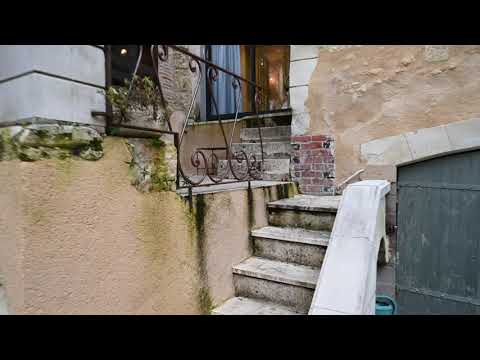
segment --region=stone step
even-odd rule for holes
[[[290,155],[292,148],[291,142],[268,142],[263,144],[263,153],[265,159],[277,159],[279,158],[290,159]],[[261,159],[262,149],[260,143],[233,143],[232,146],[232,152],[234,153],[243,150],[248,154],[246,155],[255,154],[257,157],[257,159]]]
[[[248,297],[270,301],[283,305],[293,307],[295,311],[308,312],[312,299],[320,269],[315,267],[300,265],[267,259],[253,256],[233,267],[233,278],[236,294],[236,296]]]
[[[290,142],[291,132],[291,126],[278,126],[276,127],[264,127],[260,128],[261,133],[263,142],[267,142],[280,141]],[[240,138],[242,142],[259,142],[259,133],[258,128],[242,128],[240,134]],[[283,139],[281,140],[274,140],[276,139]]]
[[[290,142],[291,138],[289,137],[280,137],[268,138],[262,137],[263,144],[273,142]],[[253,139],[241,139],[241,142],[244,143],[260,143],[260,139],[259,138],[255,138]]]
[[[307,313],[297,312],[294,308],[263,300],[241,297],[235,297],[228,300],[223,304],[212,311],[212,315],[304,315]]]
[[[283,209],[304,211],[319,212],[331,212],[336,213],[338,209],[341,198],[341,196],[325,196],[303,195],[297,195],[291,198],[287,198],[272,202],[268,203],[269,208]]]
[[[282,227],[298,227],[310,230],[314,230],[331,231],[334,223],[341,196],[325,196],[297,195],[297,196],[272,202],[267,205],[268,211],[268,220],[270,225]]]
[[[290,113],[281,113],[263,114],[259,114],[259,116],[255,115],[247,117],[246,122],[246,128],[255,128],[259,125],[263,127],[291,126],[292,119],[292,115],[290,111]]]
[[[251,232],[254,244],[254,255],[260,257],[275,260],[303,265],[320,267],[322,263],[330,237],[330,233],[325,231],[320,231],[308,230],[301,228],[289,228],[268,226]]]
[[[289,181],[290,177],[289,175],[290,163],[290,159],[265,159],[263,164],[264,172],[262,179],[266,181]],[[236,160],[232,160],[232,165],[234,169],[239,176],[243,175],[246,171],[246,162],[244,161],[239,164]],[[227,160],[219,160],[218,174],[224,174],[225,169],[229,167]],[[232,173],[227,177],[233,178]]]

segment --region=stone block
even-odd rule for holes
[[[406,139],[404,135],[396,135],[370,141],[361,145],[361,153],[362,159],[366,161],[368,165],[396,165],[412,161],[413,157],[411,153]]]
[[[0,142],[3,150],[2,159],[5,160],[19,159],[25,161],[34,161],[51,158],[64,159],[73,156],[78,156],[86,160],[97,160],[103,157],[103,138],[93,129],[87,127],[53,124],[33,124],[23,127],[16,126],[3,128]]]
[[[176,187],[176,176],[177,164],[176,149],[172,143],[171,135],[163,135],[156,139],[142,139],[138,138],[134,139],[128,139],[128,144],[132,159],[130,165],[132,177],[131,183],[141,192],[162,191],[175,191]]]
[[[449,46],[447,45],[426,45],[425,47],[425,51],[424,55],[425,61],[430,62],[436,62],[445,61],[449,59]]]
[[[292,121],[291,125],[292,131],[292,136],[301,135],[306,134],[308,131],[310,127],[310,117],[309,113],[305,112],[306,113],[296,113],[292,114]]]
[[[480,147],[480,118],[475,118],[464,121],[456,122],[445,125],[444,127],[450,141],[451,146],[452,150],[461,150],[471,148],[476,148]]]
[[[303,113],[308,111],[308,110],[305,105],[305,101],[307,100],[308,96],[308,87],[306,84],[305,86],[301,86],[293,87],[290,90],[290,105],[294,114],[297,113]]]
[[[431,157],[442,153],[446,153],[452,150],[444,125],[430,128],[420,129],[414,132],[410,132],[405,134],[406,139],[412,154],[413,160],[417,160]]]
[[[360,180],[386,180],[390,182],[396,182],[397,176],[397,170],[396,166],[392,165],[368,165],[363,173],[360,174]]]
[[[291,45],[290,48],[290,60],[292,61],[296,61],[306,59],[316,58],[318,57],[319,49],[320,49],[322,45]]]
[[[311,74],[312,74],[317,64],[318,59],[307,59],[291,62],[290,67],[290,87],[309,85],[310,81]]]

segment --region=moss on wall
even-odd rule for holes
[[[210,295],[208,283],[207,260],[207,246],[206,237],[205,220],[207,215],[208,209],[205,197],[209,195],[199,194],[195,196],[194,208],[193,210],[195,222],[195,235],[197,254],[196,256],[198,265],[199,273],[198,302],[202,314],[209,314],[214,306]]]

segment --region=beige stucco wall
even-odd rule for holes
[[[122,138],[105,138],[105,156],[97,161],[69,160],[43,160],[35,162],[3,161],[0,165],[0,274],[3,278],[10,314],[201,314],[232,296],[231,266],[250,255],[249,229],[266,225],[265,201],[277,198],[283,189],[254,189],[251,194],[244,190],[195,196],[192,210],[186,201],[173,192],[140,193],[130,182],[128,161],[130,157]]]
[[[372,140],[417,130],[478,117],[480,113],[480,81],[480,46],[445,46],[406,46],[356,46],[344,49],[323,48],[319,50],[317,63],[310,78],[308,89],[308,98],[305,103],[310,112],[309,134],[331,134],[335,140],[336,182],[340,181],[366,165],[360,154],[360,145]]]
[[[204,147],[225,147],[225,141],[218,121],[210,121],[208,122],[197,122],[188,127],[181,146],[181,160],[182,168],[190,174],[195,174],[196,172],[191,163],[191,156],[195,151],[196,149]],[[244,120],[238,120],[234,130],[234,122],[233,120],[224,120],[223,125],[227,142],[229,142],[233,129],[233,143],[237,143],[240,142],[240,129],[247,127],[247,119]],[[226,158],[224,150],[215,152],[219,159],[224,159]],[[209,151],[204,151],[205,155],[208,156],[212,153]],[[202,162],[202,167],[204,166]]]

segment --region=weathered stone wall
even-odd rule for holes
[[[184,121],[189,109],[190,104],[193,98],[194,86],[197,80],[198,71],[194,74],[190,69],[189,64],[190,58],[187,56],[169,48],[169,54],[168,61],[159,61],[159,76],[161,81],[162,89],[165,97],[170,106],[173,113],[170,120],[175,131],[180,132]],[[190,119],[197,119],[200,115],[200,91],[197,96],[197,100],[190,116]],[[199,46],[193,45],[178,45],[193,53],[199,55]]]
[[[167,188],[150,186],[139,169],[155,164],[169,145],[149,144],[153,139],[128,139],[108,137],[103,139],[103,157],[94,161],[86,161],[75,155],[61,159],[56,157],[42,158],[36,161],[22,161],[17,158],[0,161],[0,273],[10,313],[23,314],[203,314],[233,295],[231,266],[250,256],[252,251],[249,236],[250,229],[265,226],[267,222],[265,202],[277,199],[286,193],[283,188],[242,190],[194,196],[191,209],[186,200]]]

